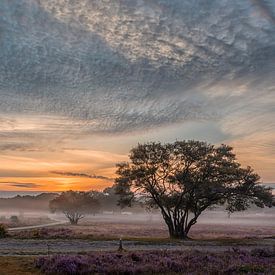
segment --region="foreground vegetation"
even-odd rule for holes
[[[150,251],[128,252],[97,252],[85,255],[59,255],[35,258],[31,257],[0,257],[0,266],[1,274],[17,275],[38,274],[92,274],[96,273],[101,274],[173,274],[177,273],[184,274],[274,274],[275,270],[275,256],[274,251],[256,249],[250,252],[235,249],[221,253],[213,253],[194,251],[187,252],[179,251]]]
[[[275,258],[274,252],[267,250],[255,250],[248,252],[236,249],[221,253],[208,253],[196,251],[189,252],[175,251],[150,251],[128,252],[100,252],[87,255],[59,255],[48,257],[41,257],[36,260],[36,267],[40,269],[43,273],[50,274],[142,274],[163,274],[167,273],[196,274],[238,274],[242,273],[259,274],[272,274],[275,270]]]
[[[0,266],[1,274],[17,275],[38,274],[91,274],[95,273],[104,274],[151,274],[155,273],[170,274],[176,273],[185,274],[274,274],[275,270],[275,261],[274,252],[267,250],[254,250],[250,252],[240,251],[242,250],[234,250],[221,253],[209,253],[194,251],[190,252],[174,251],[151,251],[129,252],[98,252],[86,255],[59,255],[48,257],[41,257],[37,258],[29,257],[0,257]]]

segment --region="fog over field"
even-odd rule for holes
[[[249,232],[249,227],[253,228],[254,227],[268,226],[272,227],[271,234],[275,234],[275,208],[266,208],[264,209],[252,207],[246,211],[233,213],[229,214],[223,207],[217,207],[203,213],[198,221],[197,225],[209,225],[208,231],[212,231],[215,230],[215,225],[226,225],[229,230],[231,226],[237,226],[235,225],[244,226]],[[114,211],[109,209],[104,210],[104,206],[100,211],[94,215],[87,214],[81,222],[81,225],[97,223],[123,223],[127,228],[127,224],[144,224],[148,223],[165,225],[162,217],[158,210],[150,211],[141,208],[137,209],[127,208],[120,209],[118,206]],[[48,202],[43,204],[43,202],[39,201],[40,206],[40,210],[37,210],[37,203],[29,201],[26,207],[22,207],[22,202],[17,204],[13,202],[12,205],[6,205],[5,208],[0,209],[0,216],[8,218],[11,216],[15,215],[24,219],[33,218],[48,218],[54,221],[66,221],[66,219],[62,213],[50,213],[48,206]],[[0,203],[2,205],[1,200]]]

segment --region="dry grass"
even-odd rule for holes
[[[130,238],[168,238],[168,231],[166,227],[163,223],[139,223],[141,222],[134,223],[98,222],[87,222],[76,226],[71,226],[65,227],[71,230],[74,237],[99,237],[103,238],[112,237],[119,238],[117,237]],[[189,237],[196,239],[221,239],[232,238],[236,239],[251,238],[263,238],[270,237],[275,235],[275,230],[273,226],[261,225],[254,226],[246,225],[241,225],[211,224],[198,224],[193,227]]]
[[[20,238],[63,238],[61,237],[67,238],[96,239],[100,240],[115,239],[122,237],[124,239],[165,239],[169,238],[168,231],[165,225],[161,222],[155,222],[151,223],[139,222],[139,221],[130,223],[124,222],[108,222],[104,221],[96,222],[88,221],[90,222],[83,222],[76,226],[68,225],[56,226],[49,228],[15,232],[10,232],[11,237]],[[233,224],[229,225],[225,224],[197,224],[192,229],[189,236],[194,239],[204,240],[205,239],[211,240],[218,239],[247,239],[270,238],[275,236],[275,227],[267,225],[241,225]],[[42,234],[45,230],[47,234]],[[41,234],[37,234],[41,231]]]
[[[0,257],[0,274],[3,275],[32,275],[41,274],[34,266],[34,258],[32,257]]]

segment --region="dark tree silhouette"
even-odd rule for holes
[[[271,189],[259,184],[260,177],[249,167],[243,169],[236,159],[231,147],[223,145],[216,147],[205,142],[193,141],[180,141],[170,144],[153,143],[141,144],[131,150],[130,155],[130,163],[123,163],[117,164],[117,168],[116,190],[120,197],[119,203],[121,206],[130,205],[137,195],[145,200],[149,206],[159,208],[172,238],[187,238],[191,227],[196,223],[198,218],[202,212],[214,205],[225,205],[227,210],[231,212],[245,210],[252,204],[261,207],[272,205],[272,196]]]
[[[62,193],[54,199],[50,201],[49,206],[52,212],[60,211],[64,213],[69,220],[71,224],[76,225],[80,219],[84,218],[85,214],[93,214],[97,212],[100,208],[99,201],[95,198],[94,198],[92,193],[86,192],[67,191]]]

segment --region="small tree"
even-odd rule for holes
[[[94,213],[98,211],[100,206],[98,200],[93,197],[91,193],[87,192],[66,191],[68,192],[64,192],[57,197],[50,201],[49,206],[52,212],[60,211],[64,213],[69,220],[71,224],[76,225],[80,219],[84,218],[85,214]]]
[[[14,215],[10,217],[10,221],[14,224],[18,224],[19,222],[18,216]]]
[[[120,197],[119,203],[121,206],[130,205],[137,195],[145,200],[150,207],[158,207],[168,227],[171,238],[187,238],[191,227],[196,223],[198,218],[202,212],[211,207],[217,205],[226,205],[226,209],[231,212],[244,210],[254,203],[257,207],[271,206],[272,202],[272,196],[271,189],[259,184],[260,177],[249,167],[243,169],[236,160],[231,147],[224,145],[216,147],[205,142],[193,141],[180,141],[170,144],[151,143],[145,144],[140,144],[131,150],[130,155],[130,163],[124,163],[118,164],[116,184],[116,190]]]

